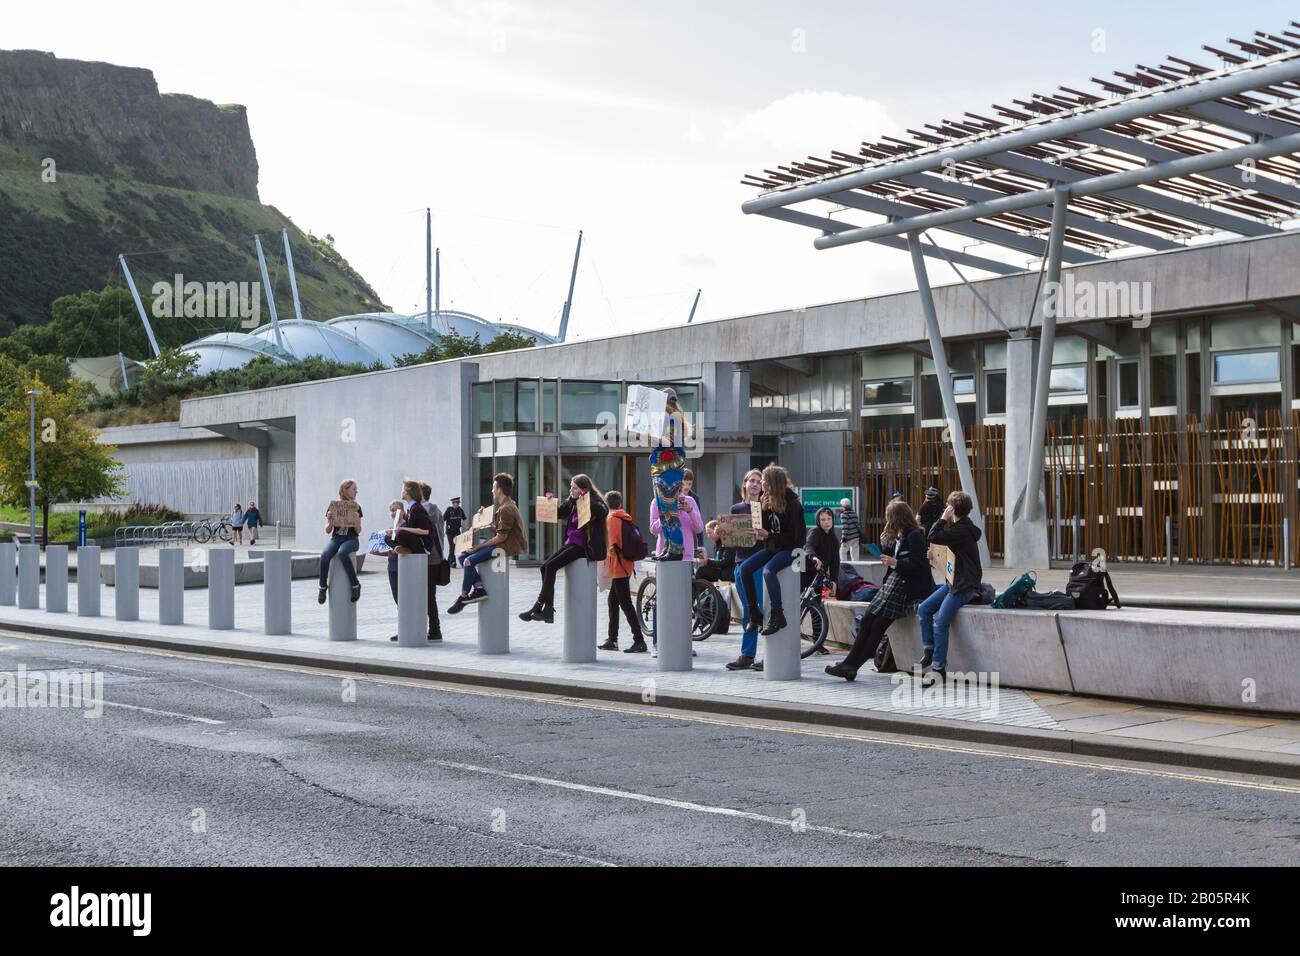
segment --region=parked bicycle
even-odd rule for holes
[[[205,519],[195,523],[192,532],[192,540],[199,544],[205,544],[213,540],[228,542],[232,540],[232,527],[228,516],[223,516],[217,519]]]
[[[829,586],[829,578],[824,570],[818,570],[807,588],[800,595],[800,634],[804,634],[806,621],[810,645],[801,651],[801,658],[807,658],[815,653],[830,654],[824,647],[829,632],[829,620],[824,605],[824,590]]]
[[[728,621],[730,611],[720,592],[712,583],[692,577],[692,640],[698,642],[704,640],[723,629]],[[643,633],[650,634],[657,592],[655,576],[647,576],[641,583],[637,591],[635,604]]]

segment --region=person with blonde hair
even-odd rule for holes
[[[744,561],[762,548],[762,544],[756,542],[753,546],[737,547],[734,554],[735,566],[733,572],[734,594],[741,607],[742,643],[740,655],[736,663],[748,667],[752,665],[757,652],[758,628],[762,622],[751,622],[746,592],[739,572]],[[745,474],[740,486],[740,500],[730,508],[730,514],[751,514],[752,503],[760,501],[762,493],[762,469],[752,468]],[[761,588],[757,594],[758,608],[762,609]]]
[[[328,594],[328,582],[331,564],[336,556],[342,558],[342,565],[350,583],[352,603],[359,600],[361,588],[354,564],[350,557],[358,552],[361,527],[362,510],[358,504],[355,518],[349,526],[335,526],[328,507],[325,516],[326,520],[325,533],[331,537],[320,557],[318,603],[325,604]],[[345,502],[355,502],[357,495],[357,485],[354,480],[346,479],[338,487],[338,499]]]

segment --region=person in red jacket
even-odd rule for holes
[[[631,595],[630,580],[635,571],[634,562],[622,556],[623,528],[633,520],[628,512],[623,509],[621,493],[617,491],[609,491],[605,497],[609,512],[606,519],[606,538],[609,546],[606,562],[611,582],[608,594],[608,639],[598,649],[618,651],[619,611],[624,614],[632,631],[633,643],[624,653],[645,653],[647,649]]]

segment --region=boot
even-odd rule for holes
[[[787,623],[782,608],[773,608],[770,613],[767,624],[759,630],[763,636],[771,636],[786,627]]]

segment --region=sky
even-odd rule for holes
[[[739,184],[744,173],[835,149],[854,152],[860,142],[1062,85],[1087,89],[1089,78],[1178,55],[1217,66],[1200,46],[1286,28],[1296,11],[1271,0],[1246,3],[1096,0],[1089,4],[926,2],[723,0],[659,0],[655,4],[587,0],[378,0],[362,4],[332,0],[204,3],[145,0],[120,5],[72,0],[58,6],[8,5],[0,46],[151,69],[161,90],[246,106],[260,167],[260,196],[306,230],[334,236],[337,248],[397,312],[423,311],[425,282],[424,209],[432,208],[435,244],[442,250],[443,306],[556,332],[579,228],[585,232],[569,338],[602,336],[685,322],[697,289],[702,291],[696,322],[915,288],[907,253],[865,244],[818,252],[812,229],[742,214],[739,205],[757,191]],[[954,280],[932,267],[935,284]]]

